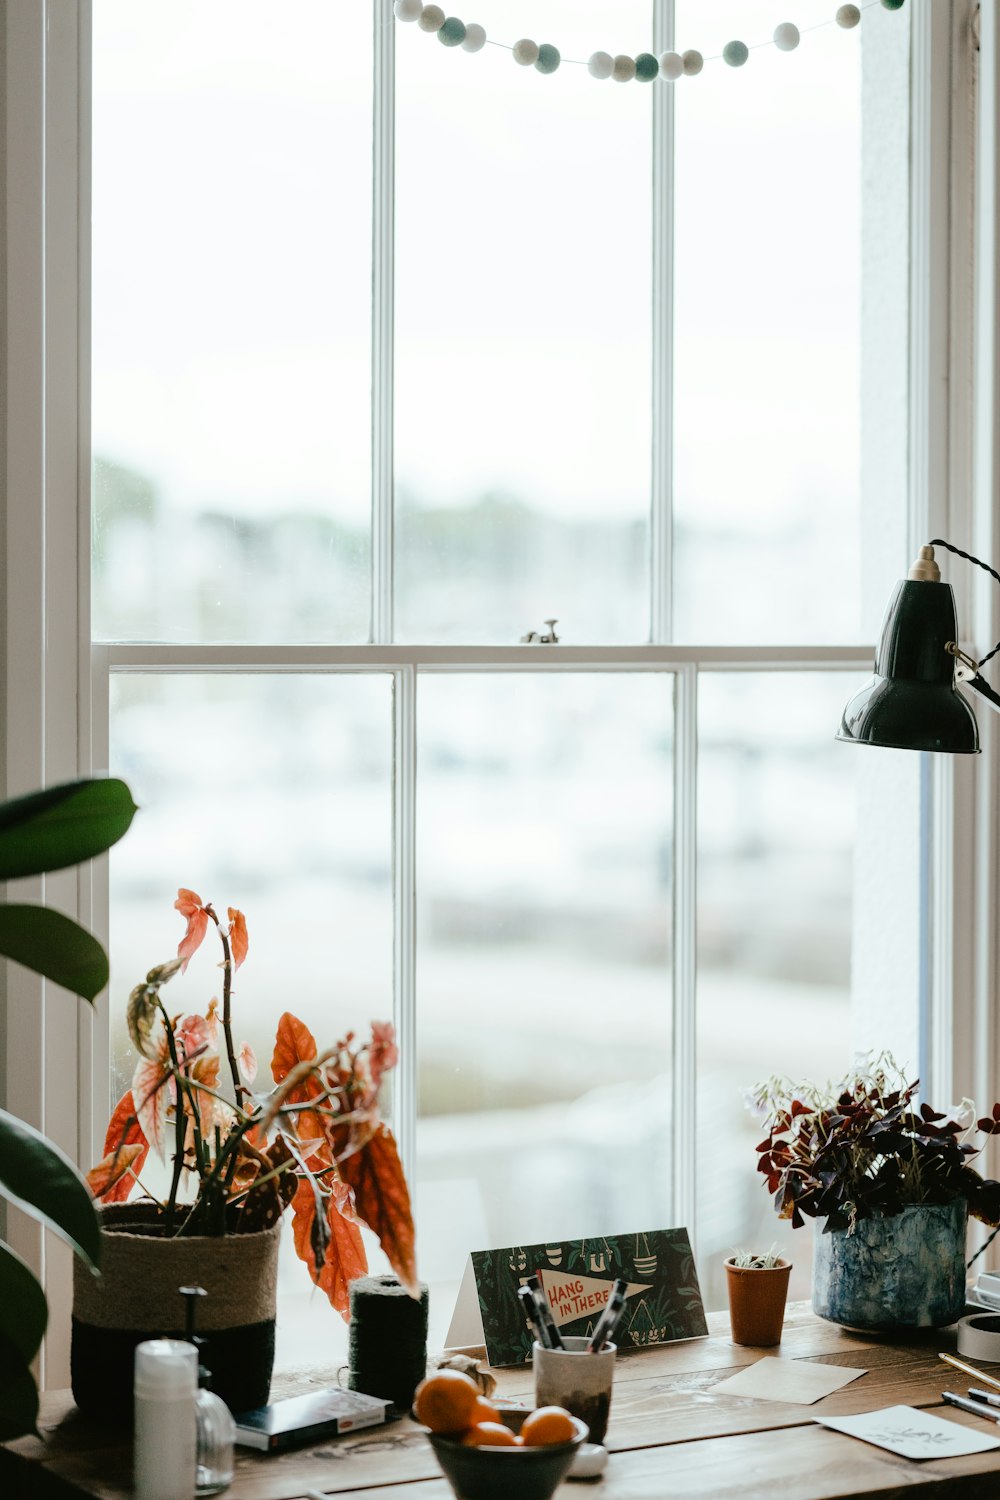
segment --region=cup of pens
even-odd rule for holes
[[[615,1282],[606,1305],[589,1337],[561,1335],[555,1324],[547,1300],[537,1277],[530,1277],[519,1293],[527,1320],[535,1334],[533,1353],[536,1406],[559,1406],[587,1423],[591,1443],[603,1444],[608,1424],[617,1347],[611,1340],[623,1312],[627,1283],[623,1278]]]

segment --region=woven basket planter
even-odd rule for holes
[[[135,1345],[153,1337],[183,1337],[184,1309],[179,1287],[200,1284],[209,1295],[198,1304],[198,1331],[205,1339],[201,1358],[212,1374],[212,1387],[234,1411],[245,1411],[267,1403],[274,1356],[277,1271],[280,1222],[263,1232],[219,1237],[165,1238],[160,1231],[161,1213],[154,1205],[123,1205],[102,1209],[102,1276],[94,1277],[77,1258],[74,1263],[74,1304],[72,1328],[71,1373],[73,1396],[82,1412],[97,1416],[131,1411]]]

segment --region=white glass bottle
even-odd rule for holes
[[[134,1479],[136,1500],[193,1500],[196,1477],[196,1436],[197,1350],[185,1341],[160,1339],[141,1342],[136,1349],[134,1369]]]

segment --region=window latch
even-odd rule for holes
[[[555,627],[558,622],[555,617],[544,621],[549,628],[547,633],[543,632],[530,631],[520,638],[520,643],[525,644],[547,645],[559,643],[559,638],[556,634]]]

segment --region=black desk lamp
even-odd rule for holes
[[[942,583],[933,548],[937,545],[982,567],[1000,583],[1000,575],[993,568],[939,538],[923,547],[907,578],[898,583],[885,615],[875,659],[875,675],[851,698],[843,712],[838,739],[852,743],[960,754],[980,753],[977,722],[970,703],[957,691],[956,682],[963,682],[999,712],[1000,696],[982,677],[979,669],[1000,650],[1000,642],[978,663],[963,654],[957,644],[957,620],[952,586]]]

